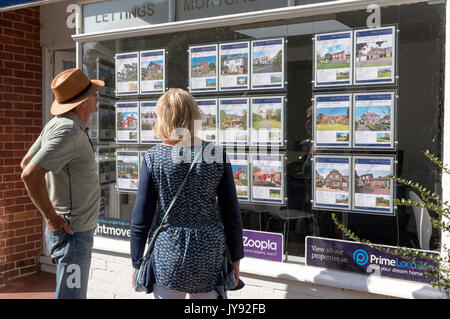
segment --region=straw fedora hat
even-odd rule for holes
[[[50,110],[52,115],[59,115],[69,111],[77,106],[86,100],[97,91],[101,89],[104,85],[104,82],[100,80],[91,80],[78,68],[71,68],[60,73],[54,78],[51,84],[51,88],[54,94],[55,98]]]

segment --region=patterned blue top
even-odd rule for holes
[[[209,143],[204,143],[203,157],[193,168],[186,183],[166,220],[154,246],[154,270],[156,283],[169,288],[190,293],[202,293],[215,290],[225,245],[225,237],[233,261],[243,258],[242,223],[231,166],[226,160],[226,154],[222,149]],[[200,146],[187,148],[176,147],[160,144],[148,150],[142,163],[138,192],[131,220],[131,255],[134,268],[139,268],[140,262],[156,208],[157,206],[156,225],[160,225],[162,219],[174,196],[187,173],[195,155],[200,150]],[[222,222],[220,222],[216,207],[217,199]]]

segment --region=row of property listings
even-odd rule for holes
[[[325,94],[313,96],[313,117],[314,147],[318,149],[323,148],[356,148],[379,149],[394,149],[396,145],[396,120],[395,122],[397,96],[396,91],[390,91],[388,92],[356,93],[344,94]]]
[[[284,132],[285,96],[266,96],[247,98],[242,97],[236,98],[223,98],[195,99],[202,114],[202,119],[195,122],[196,135],[206,141],[213,142],[221,145],[254,146],[263,145],[281,147],[285,145]],[[162,142],[155,135],[154,129],[157,120],[156,115],[156,109],[157,101],[142,101],[138,102],[116,102],[116,142],[120,144],[154,144]]]
[[[392,84],[396,83],[396,67],[397,28],[394,26],[355,30],[315,35],[314,40],[314,88],[339,86],[360,85],[369,85]]]
[[[394,170],[396,165],[394,156],[351,156],[329,155],[315,155],[313,158],[313,208],[316,209],[353,211],[360,213],[365,212],[367,213],[389,215],[394,214],[394,189],[393,182],[390,176],[395,174]]]
[[[285,159],[283,154],[236,154],[226,152],[231,165],[238,198],[239,201],[265,203],[277,205],[283,205],[285,202]],[[138,188],[140,168],[145,152],[139,151],[126,150],[126,151],[116,151],[116,174],[117,190],[120,192],[127,192],[136,193]],[[212,148],[205,147],[202,156],[202,160],[208,162],[208,155],[212,153]],[[182,158],[173,158],[174,161],[182,161]]]
[[[230,91],[280,89],[285,89],[285,42],[284,38],[203,45],[189,47],[189,81],[188,88],[191,93],[196,93],[222,91]],[[122,96],[144,94],[160,94],[165,92],[166,86],[166,49],[144,51],[115,54],[115,62],[116,96]]]

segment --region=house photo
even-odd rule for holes
[[[193,77],[214,76],[216,71],[216,56],[209,56],[205,57],[195,57],[191,59],[191,76]]]
[[[248,70],[248,54],[246,53],[242,53],[240,54],[226,55],[222,55],[221,58],[221,74],[224,75],[240,75],[247,74]]]
[[[150,61],[145,66],[144,62],[141,67],[142,79],[143,80],[159,80],[163,79],[163,76],[164,68],[162,64],[163,62],[162,60],[160,61]]]
[[[390,193],[391,181],[389,177],[386,177],[390,174],[387,172],[382,176],[379,174],[370,173],[358,175],[356,171],[355,180],[355,192],[359,193],[368,194],[372,194],[389,195]]]
[[[355,131],[390,131],[391,121],[391,116],[390,112],[391,108],[390,106],[357,106],[355,109],[356,114],[355,119]]]
[[[392,65],[392,57],[393,53],[392,48],[392,44],[388,43],[388,41],[377,41],[379,42],[361,43],[356,44],[356,64],[357,68],[364,67],[389,66]]]
[[[349,107],[320,107],[322,108],[317,108],[316,113],[316,129],[319,131],[349,131]]]
[[[315,174],[316,184],[316,188],[322,191],[335,192],[344,191],[348,191],[349,189],[350,178],[349,177],[348,170],[343,170],[328,168],[317,168]]]
[[[323,45],[318,47],[318,51],[316,55],[317,70],[349,68],[350,66],[351,58],[350,54],[351,50],[351,46],[344,45],[324,46]]]

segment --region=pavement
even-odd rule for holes
[[[17,279],[7,282],[5,287],[0,288],[0,299],[54,299],[54,292],[56,287],[56,283],[55,274],[46,272],[39,272],[39,273]]]

